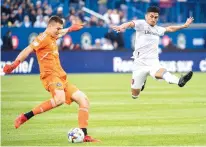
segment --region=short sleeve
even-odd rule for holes
[[[42,34],[41,34],[35,38],[29,46],[34,50],[36,51],[40,49],[45,47],[47,45],[46,42],[47,44],[46,37],[47,39],[46,35]]]
[[[157,28],[160,35],[161,36],[163,36],[166,31],[166,28],[158,26],[158,28]]]
[[[142,23],[142,21],[140,20],[133,20],[131,21],[135,24],[134,29],[137,30],[139,29]]]

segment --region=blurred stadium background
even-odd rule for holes
[[[0,41],[1,51],[1,74],[4,65],[13,61],[20,51],[26,47],[40,32],[44,31],[48,18],[52,15],[58,15],[64,19],[66,27],[76,23],[85,23],[85,28],[77,32],[68,34],[57,41],[60,52],[60,58],[63,67],[69,75],[69,79],[89,96],[91,103],[91,113],[89,131],[93,136],[102,140],[103,142],[94,146],[105,145],[127,146],[140,145],[144,146],[153,145],[165,146],[168,145],[206,145],[206,94],[205,90],[206,76],[206,1],[204,0],[1,0],[1,37]],[[13,126],[13,121],[18,114],[29,110],[34,106],[48,98],[49,94],[44,90],[38,77],[39,72],[37,60],[33,53],[14,71],[12,76],[1,76],[1,105],[2,109],[1,136],[1,142],[3,146],[27,145],[25,146],[42,145],[48,146],[55,145],[68,145],[66,131],[77,126],[77,106],[73,104],[71,107],[65,106],[44,114],[38,116],[16,131]],[[122,33],[115,33],[108,27],[111,25],[117,25],[135,19],[143,19],[147,6],[154,5],[161,7],[161,12],[158,25],[165,26],[184,23],[188,17],[193,16],[195,20],[191,27],[174,33],[168,33],[161,37],[159,45],[159,51],[161,63],[171,72],[178,72],[178,77],[182,72],[187,72],[191,70],[196,71],[193,78],[182,90],[174,85],[168,85],[163,82],[157,82],[149,78],[145,91],[141,95],[140,99],[136,100],[131,99],[130,92],[130,82],[131,78],[132,62],[131,58],[134,47],[135,30],[129,29]],[[84,144],[90,146],[93,144]]]

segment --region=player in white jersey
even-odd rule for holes
[[[147,76],[149,75],[156,79],[163,79],[167,82],[171,84],[176,84],[180,86],[178,87],[183,87],[191,78],[193,74],[192,70],[185,75],[179,78],[169,72],[163,67],[161,66],[159,62],[158,51],[158,47],[160,36],[163,36],[165,32],[174,32],[181,29],[187,28],[192,23],[194,19],[192,17],[188,18],[185,24],[184,25],[176,26],[161,27],[156,25],[157,23],[160,11],[158,7],[154,6],[152,6],[147,9],[147,12],[145,16],[145,20],[135,20],[128,22],[121,24],[123,25],[117,26],[112,26],[113,29],[118,32],[121,32],[128,28],[134,28],[136,31],[135,50],[133,53],[134,63],[134,67],[132,77],[131,89],[133,98],[137,98],[142,90],[144,89],[144,87],[146,80]]]

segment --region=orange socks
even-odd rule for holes
[[[46,101],[42,103],[38,106],[32,109],[32,110],[34,114],[34,115],[42,113],[47,111],[57,106],[56,105],[56,104],[53,98],[51,98],[51,99]]]
[[[89,116],[88,112],[88,108],[80,107],[79,110],[78,114],[78,118],[79,128],[87,128],[88,124],[88,120]]]

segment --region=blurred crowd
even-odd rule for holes
[[[84,23],[86,27],[105,27],[109,25],[115,24],[116,25],[122,23],[126,21],[125,13],[121,10],[114,9],[114,10],[109,9],[109,10],[105,9],[101,4],[99,4],[100,8],[100,13],[102,13],[103,18],[98,18],[94,16],[90,15],[86,15],[84,11],[81,9],[84,5],[84,1],[79,1],[76,3],[71,4],[68,15],[64,15],[63,10],[63,6],[59,5],[55,8],[50,5],[47,0],[42,1],[38,0],[34,3],[30,0],[5,0],[1,6],[1,27],[17,27],[32,28],[30,27],[39,28],[46,28],[49,17],[53,15],[57,15],[61,17],[65,22],[65,26],[69,26],[73,24],[80,23]],[[106,50],[112,50],[117,48],[122,49],[124,48],[124,44],[123,37],[121,33],[117,34],[110,30],[101,38],[97,38],[94,45],[89,46],[85,47],[81,47],[80,45],[72,44],[66,45],[62,39],[60,42],[62,50],[80,50],[78,49],[91,50],[99,49]],[[4,49],[10,48],[11,49],[10,45],[5,46],[7,44],[12,44],[10,35],[11,33],[9,30],[9,33],[5,34],[3,39]]]
[[[145,17],[143,12],[150,2],[151,6],[153,2],[157,3],[161,9],[160,22],[172,22],[177,19],[177,22],[185,21],[181,15],[170,15],[171,17],[167,16],[173,12],[178,12],[173,10],[173,5],[174,7],[176,1],[182,1],[180,0],[94,0],[69,0],[68,7],[68,12],[65,12],[65,6],[63,0],[52,0],[55,1],[59,1],[59,3],[53,5],[50,0],[1,0],[1,27],[12,27],[35,28],[46,28],[49,17],[53,15],[58,15],[63,19],[65,23],[65,27],[78,23],[84,23],[85,27],[107,27],[111,25],[116,25],[121,24],[129,20],[136,19],[140,19]],[[116,33],[109,29],[107,33],[100,38],[95,38],[95,42],[93,44],[86,46],[82,46],[79,44],[73,44],[72,39],[67,36],[65,38],[61,38],[59,42],[60,49],[65,50],[95,50],[99,49],[104,50],[115,50],[113,49],[123,50],[125,46],[123,35],[122,33]],[[12,32],[8,31],[7,33],[3,34],[0,43],[4,45],[3,49],[11,49],[12,39]],[[188,2],[177,3],[182,6],[188,5],[184,9],[196,6],[194,3],[188,3],[191,1],[196,1],[194,0],[184,0]],[[82,8],[89,7],[93,13],[97,13],[101,15],[92,15],[88,13]],[[205,15],[202,13],[198,13],[198,15]],[[193,14],[192,8],[190,13]],[[89,1],[89,5],[85,4]],[[205,4],[200,6],[206,6]]]
[[[49,17],[53,15],[57,15],[64,19],[65,21],[66,26],[68,26],[75,23],[85,23],[85,26],[96,26],[105,27],[111,24],[119,24],[126,21],[126,16],[124,12],[120,10],[114,9],[115,10],[108,9],[110,10],[104,9],[100,4],[100,11],[104,12],[103,17],[104,18],[98,18],[94,16],[90,16],[85,14],[85,12],[81,9],[84,5],[84,1],[79,2],[73,5],[70,5],[69,12],[66,14],[63,13],[63,6],[60,4],[59,6],[53,7],[49,4],[47,0],[43,1],[39,0],[34,3],[33,4],[31,0],[4,0],[1,6],[1,27],[24,27],[28,28],[30,27],[41,28],[45,28],[47,24]]]
[[[116,33],[110,29],[109,29],[107,33],[101,38],[96,38],[94,42],[94,44],[90,43],[87,43],[91,41],[85,40],[82,46],[79,45],[81,44],[73,44],[72,42],[72,38],[68,36],[64,36],[64,37],[58,40],[57,44],[59,44],[61,50],[124,50],[125,48],[124,40],[123,37],[123,33]]]
[[[18,27],[28,27],[45,28],[48,20],[51,15],[57,15],[63,18],[67,26],[73,23],[85,23],[86,26],[106,27],[111,24],[120,24],[128,20],[136,19],[136,17],[143,20],[146,9],[149,5],[156,5],[160,7],[161,11],[159,21],[162,23],[173,22],[183,23],[190,16],[196,17],[195,22],[205,22],[206,18],[204,12],[206,5],[205,0],[198,0],[198,2],[195,0],[70,0],[65,4],[65,0],[1,0],[1,26]],[[96,12],[101,15],[91,15],[87,13],[82,8],[84,7],[89,8],[91,11]],[[55,1],[59,3],[53,4]]]
[[[45,28],[47,24],[47,22],[49,18],[53,13],[52,7],[48,5],[47,1],[46,0],[43,4],[41,1],[37,1],[35,4],[33,3],[29,0],[5,0],[1,6],[1,12],[2,10],[1,17],[1,26],[16,27],[25,27],[27,28],[32,27],[41,28]]]

